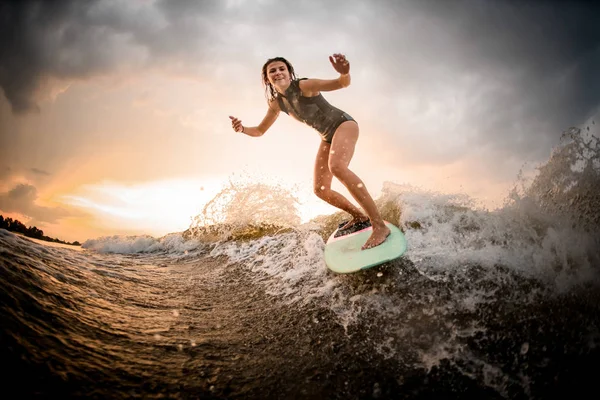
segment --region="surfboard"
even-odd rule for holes
[[[370,268],[398,258],[405,252],[407,247],[406,240],[402,232],[394,225],[384,220],[391,233],[384,242],[380,245],[370,249],[362,250],[361,248],[372,233],[372,228],[368,222],[362,226],[356,226],[344,231],[339,230],[346,223],[342,223],[331,235],[326,243],[324,252],[326,264],[331,271],[342,274],[355,272],[364,269]]]

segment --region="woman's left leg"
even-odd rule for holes
[[[349,226],[356,222],[368,219],[359,209],[339,193],[331,189],[331,185],[333,176],[329,169],[329,164],[330,144],[324,141],[321,141],[315,162],[314,175],[314,192],[318,197],[337,208],[347,212],[352,216],[352,220],[346,225]],[[345,229],[345,225],[342,229]]]
[[[356,143],[358,139],[359,131],[357,123],[353,121],[346,121],[339,126],[336,131],[331,144],[329,158],[329,169],[334,176],[340,180],[367,214],[371,221],[373,232],[363,247],[363,249],[371,248],[383,243],[390,233],[389,229],[385,224],[379,212],[375,203],[361,179],[353,172],[348,167],[354,153]]]

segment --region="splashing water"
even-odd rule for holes
[[[267,233],[271,234],[287,230],[301,224],[298,209],[299,200],[289,190],[279,186],[256,183],[235,183],[230,181],[228,186],[224,187],[204,208],[202,213],[194,218],[193,222],[188,231],[189,237],[197,237],[211,241],[217,241],[227,239],[238,239],[259,237]]]
[[[573,127],[564,132],[561,137],[562,145],[554,149],[548,162],[538,168],[539,172],[530,186],[521,188],[515,187],[511,192],[509,197],[513,207],[535,207],[542,213],[553,218],[563,218],[565,223],[571,223],[575,226],[591,231],[598,231],[600,227],[600,165],[600,141],[597,136],[590,132],[588,126],[585,132],[578,128]]]

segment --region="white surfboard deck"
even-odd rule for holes
[[[335,237],[339,229],[333,232],[327,241],[325,247],[325,262],[329,269],[337,273],[350,273],[376,266],[395,259],[401,256],[406,250],[407,244],[404,236],[400,229],[385,220],[385,223],[391,231],[391,233],[382,244],[371,249],[363,250],[361,248],[372,233],[372,226],[346,235]]]

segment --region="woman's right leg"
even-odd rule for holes
[[[330,171],[329,164],[330,144],[322,140],[317,155],[315,164],[314,177],[314,192],[318,197],[337,208],[347,212],[352,216],[352,220],[346,225],[350,226],[359,221],[366,221],[368,218],[362,211],[347,200],[344,196],[337,192],[332,190],[331,186],[333,175]]]
[[[385,241],[390,234],[390,230],[385,224],[375,202],[367,190],[361,179],[353,172],[348,167],[353,156],[359,133],[358,125],[353,121],[346,121],[339,126],[332,141],[330,148],[329,169],[334,176],[347,188],[350,193],[366,212],[371,222],[373,229],[371,235],[361,249],[368,249],[377,246]]]

